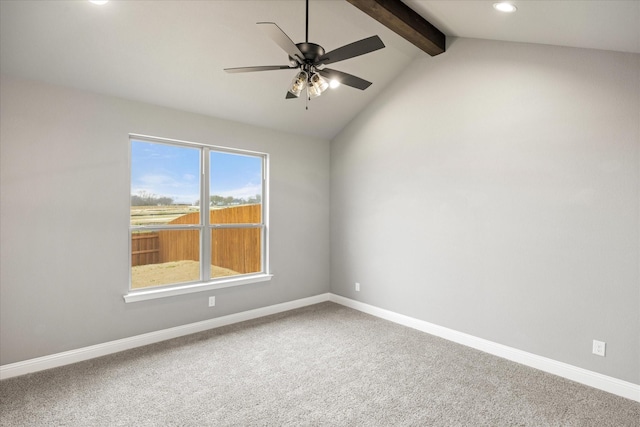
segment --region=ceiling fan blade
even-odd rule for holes
[[[319,74],[324,77],[331,80],[336,80],[345,85],[353,87],[358,89],[363,90],[367,89],[372,83],[368,81],[347,73],[336,70],[326,68],[322,70],[318,70]]]
[[[381,39],[377,35],[354,42],[350,44],[346,45],[324,54],[315,62],[318,64],[329,64],[348,59],[362,55],[384,48],[385,46]]]
[[[248,72],[265,71],[275,70],[288,69],[286,70],[293,69],[297,69],[297,67],[292,67],[288,65],[284,65],[280,66],[256,66],[246,67],[228,68],[224,69],[225,72],[230,73],[239,73]]]
[[[286,99],[291,99],[298,98],[298,96],[297,96],[291,92],[287,90]]]
[[[304,55],[297,46],[286,34],[282,29],[272,22],[258,22],[258,23],[268,36],[291,57],[297,59],[300,63],[304,62]]]

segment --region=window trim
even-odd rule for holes
[[[269,191],[269,157],[267,153],[165,138],[129,133],[129,147],[133,140],[199,149],[201,157],[200,162],[200,198],[201,202],[200,217],[200,224],[186,224],[171,226],[162,225],[150,226],[132,226],[129,219],[128,245],[129,261],[129,290],[123,297],[126,303],[141,301],[225,288],[261,282],[270,281],[273,276],[270,272],[269,255],[269,211],[268,207]],[[261,271],[213,279],[205,279],[211,275],[207,263],[200,262],[201,279],[197,281],[169,284],[149,288],[131,289],[131,236],[133,230],[184,229],[196,229],[200,231],[200,249],[201,259],[211,258],[211,244],[210,235],[212,230],[228,228],[250,228],[261,228]],[[262,158],[262,181],[261,210],[262,222],[249,224],[210,224],[206,209],[201,209],[209,195],[209,168],[210,164],[209,159],[212,151]],[[131,182],[131,148],[129,148],[129,184]]]
[[[154,288],[143,288],[143,290],[135,291],[131,290],[123,296],[126,303],[128,303],[175,296],[198,292],[221,289],[226,288],[268,281],[272,280],[273,274],[265,273],[259,273],[261,274],[234,276],[230,278],[207,282],[202,282],[174,285],[170,285]]]

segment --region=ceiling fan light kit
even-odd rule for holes
[[[329,86],[329,85],[319,74],[315,73],[311,77],[308,82],[308,93],[310,98],[316,97],[321,95]]]
[[[308,30],[309,0],[306,0],[306,40],[302,43],[294,43],[274,22],[261,22],[257,23],[273,41],[289,55],[289,65],[239,67],[235,68],[227,68],[223,70],[229,73],[299,69],[286,94],[285,99],[298,98],[305,88],[307,100],[320,96],[328,87],[336,87],[343,84],[363,91],[373,83],[344,72],[327,68],[326,65],[363,55],[386,47],[378,36],[372,36],[341,47],[327,53],[322,46],[308,41]],[[327,80],[331,80],[331,85]]]
[[[308,75],[305,71],[301,71],[295,76],[293,81],[289,90],[289,92],[295,97],[299,97],[302,91],[306,87],[306,83],[308,79]]]

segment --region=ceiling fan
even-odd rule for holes
[[[305,88],[307,100],[321,95],[329,85],[326,79],[362,90],[368,88],[372,83],[363,79],[347,73],[324,67],[327,65],[369,53],[385,47],[381,39],[376,35],[346,45],[326,53],[322,46],[308,41],[309,18],[309,0],[306,0],[306,21],[305,42],[295,43],[274,22],[257,22],[270,38],[289,55],[289,65],[257,66],[230,68],[223,69],[229,73],[237,73],[276,70],[300,70],[294,78],[286,94],[286,99],[298,98]]]

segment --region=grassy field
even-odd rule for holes
[[[188,213],[199,212],[199,206],[181,205],[174,205],[172,206],[132,206],[130,210],[131,225],[159,225],[166,224],[179,217]]]

